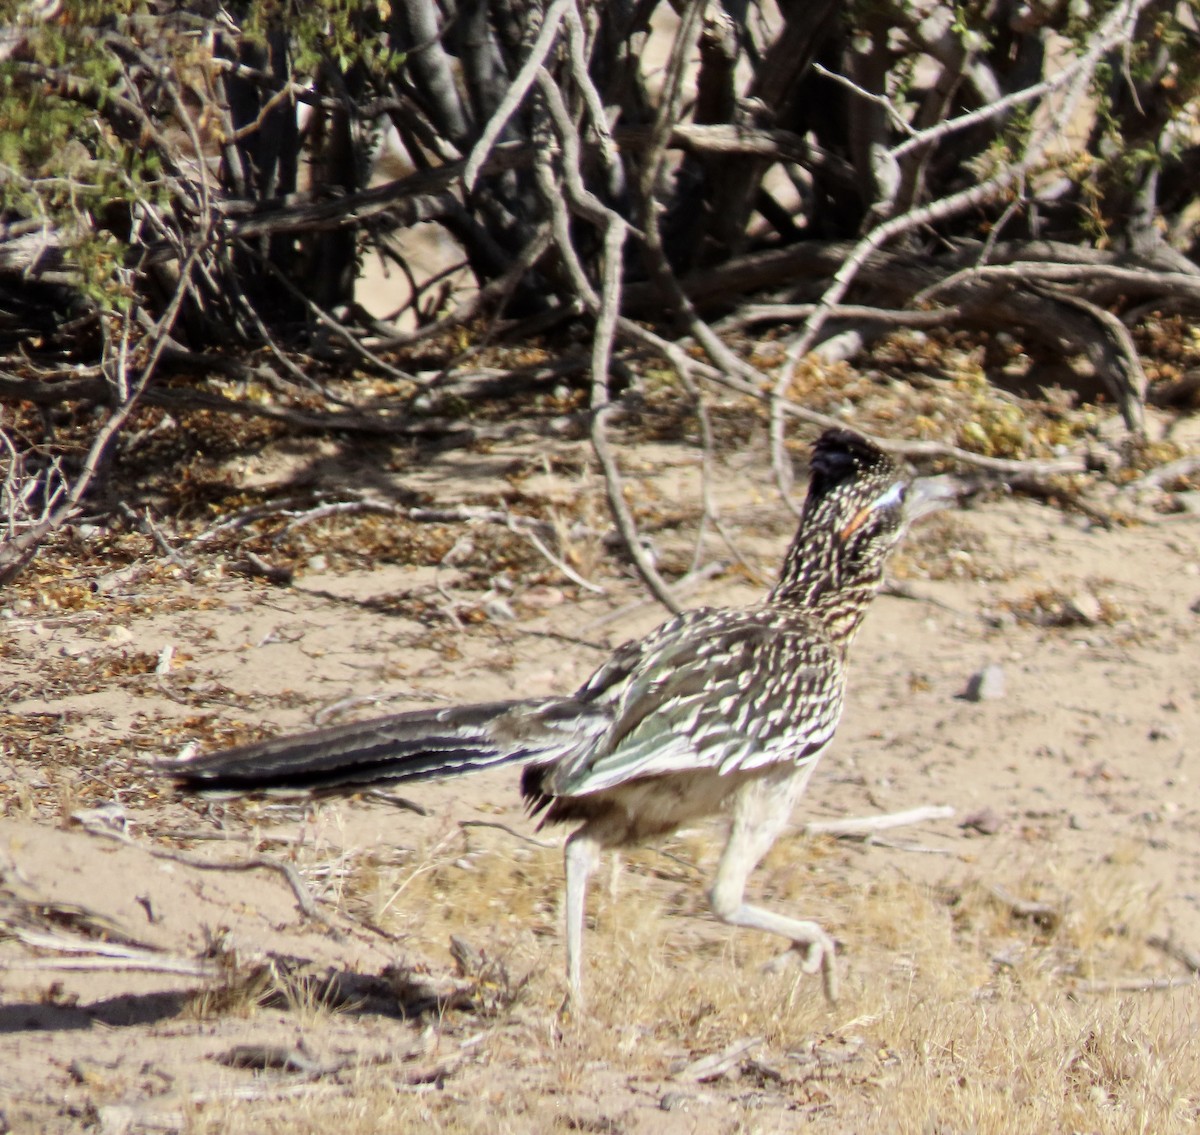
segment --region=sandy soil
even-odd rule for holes
[[[54,607],[50,586],[9,599],[0,664],[6,738],[0,745],[0,1102],[1,1130],[67,1132],[350,1129],[663,1131],[964,1130],[884,1107],[888,1078],[934,1058],[899,1049],[865,1008],[873,991],[914,979],[950,981],[943,944],[906,935],[920,922],[910,897],[990,892],[1014,902],[976,942],[946,923],[975,999],[1024,957],[1043,958],[1061,912],[1099,911],[1089,963],[1044,979],[1083,999],[1082,982],[1184,976],[1186,967],[1155,941],[1200,949],[1200,649],[1200,524],[1192,512],[1109,530],[1028,498],[991,497],[913,533],[893,572],[906,593],[880,596],[855,647],[850,705],[834,750],[816,776],[795,823],[944,804],[954,812],[869,842],[789,837],[760,873],[760,894],[822,920],[843,945],[845,1003],[826,1007],[814,978],[754,978],[753,998],[787,994],[766,1035],[713,990],[739,982],[775,949],[718,926],[704,913],[702,875],[720,842],[716,824],[632,858],[615,899],[598,885],[588,959],[596,1021],[562,1021],[556,850],[531,845],[510,771],[410,790],[425,815],[370,798],[298,804],[180,800],[140,762],[179,751],[190,737],[228,741],[258,726],[290,731],[335,714],[370,715],[410,705],[570,689],[619,641],[649,630],[662,616],[599,545],[593,574],[605,594],[584,592],[543,564],[490,591],[465,569],[473,550],[459,541],[447,567],[333,567],[317,552],[289,587],[242,578],[216,562],[179,566],[148,555],[142,574],[82,553],[73,585],[100,584],[101,603]],[[758,452],[729,457],[718,493],[741,552],[765,576],[772,574],[793,523],[772,492]],[[442,501],[476,500],[538,447],[518,440],[484,454],[444,453],[408,481]],[[695,456],[665,444],[643,450],[634,488],[666,501],[695,484]],[[604,516],[596,479],[548,472],[523,484],[526,495]],[[761,585],[733,568],[691,590],[688,603],[745,603]],[[327,922],[305,919],[286,878],[255,857],[295,865]],[[659,980],[686,978],[648,991],[634,1040],[618,986]],[[972,674],[998,666],[1003,687],[993,699],[964,698]],[[872,1064],[861,1076],[800,1075],[802,1067],[832,1068],[849,1053]],[[1195,1033],[1195,987],[1132,997],[1176,999]],[[668,528],[655,535],[670,554],[686,555],[688,534]],[[450,934],[462,934],[477,955],[455,966]],[[710,1000],[716,1026],[704,1033],[688,1014]],[[692,1065],[736,1046],[713,1077]],[[900,905],[864,905],[886,883]],[[482,540],[479,525],[449,535]],[[705,554],[729,560],[716,539]]]

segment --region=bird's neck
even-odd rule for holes
[[[842,547],[825,532],[812,539],[802,530],[789,550],[779,580],[768,599],[769,603],[802,609],[804,613],[821,621],[831,638],[844,652],[848,649],[882,580],[882,562],[875,564],[849,561],[841,555]]]

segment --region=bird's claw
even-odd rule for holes
[[[825,996],[830,1003],[837,1002],[840,984],[835,941],[828,935],[821,931],[819,936],[815,935],[810,939],[794,941],[790,948],[767,963],[762,969],[768,973],[778,973],[797,960],[803,972],[809,974],[821,973]]]

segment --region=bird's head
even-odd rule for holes
[[[909,480],[884,452],[861,435],[845,429],[830,429],[821,435],[814,447],[811,459],[811,478],[801,528],[812,535],[835,544],[841,549],[860,555],[870,549],[884,554],[899,537],[905,524],[904,508]]]
[[[808,605],[832,599],[833,594],[850,589],[873,590],[882,578],[885,559],[911,522],[937,508],[954,493],[952,487],[938,478],[913,478],[873,442],[848,429],[831,429],[822,434],[813,448],[809,489],[799,529],[784,566],[775,596]]]

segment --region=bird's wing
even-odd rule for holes
[[[707,769],[727,774],[786,760],[799,761],[816,756],[830,742],[842,708],[841,662],[835,649],[810,621],[749,610],[690,620],[673,634],[656,634],[652,649],[642,651],[624,680],[611,690],[613,721],[600,735],[561,762],[547,785],[555,795],[584,795],[636,779]]]
[[[675,649],[676,645],[694,636],[703,637],[708,626],[731,612],[713,608],[702,607],[688,609],[677,614],[641,638],[627,641],[618,647],[585,682],[575,694],[576,701],[603,703],[610,701],[614,690],[619,691],[633,674],[646,666],[647,660],[659,656],[661,651]]]

